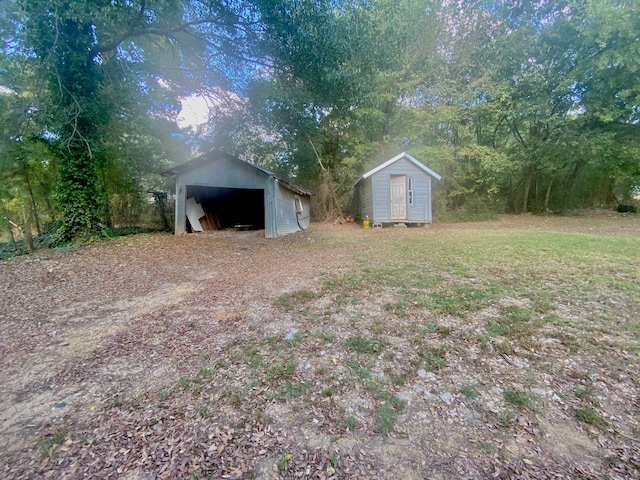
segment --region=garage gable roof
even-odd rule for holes
[[[367,172],[362,176],[360,180],[363,180],[380,171],[399,160],[405,158],[416,165],[419,168],[424,171],[438,180],[442,178],[441,176],[407,153],[403,151],[402,153],[385,162],[377,167]]]
[[[219,160],[224,158],[233,162],[240,162],[246,166],[249,166],[275,179],[289,189],[298,194],[303,195],[314,196],[315,193],[298,185],[278,177],[276,174],[268,170],[249,163],[242,160],[221,150],[214,149],[189,161],[171,168],[161,173],[163,176],[175,179],[180,175],[193,169]]]

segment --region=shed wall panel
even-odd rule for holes
[[[390,175],[388,175],[383,172],[380,172],[371,178],[372,182],[373,220],[375,222],[391,222],[390,203],[390,188],[389,190]]]

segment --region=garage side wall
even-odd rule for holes
[[[275,214],[277,235],[282,235],[296,232],[308,226],[310,218],[310,201],[308,196],[304,195],[299,195],[280,183],[276,181],[275,184],[276,193],[275,197],[276,211],[276,216]],[[302,205],[302,213],[296,214],[296,198],[299,198]]]

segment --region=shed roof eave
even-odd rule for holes
[[[402,158],[406,158],[413,163],[419,168],[421,169],[438,180],[442,178],[441,176],[426,166],[406,152],[402,152],[402,153],[385,162],[377,167],[367,172],[359,179],[358,183],[394,163]]]

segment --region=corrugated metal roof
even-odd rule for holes
[[[402,153],[385,162],[377,167],[367,172],[359,179],[358,183],[363,180],[376,173],[399,160],[405,158],[415,164],[416,166],[424,171],[438,180],[442,178],[441,176],[407,153],[403,151]]]
[[[179,175],[190,170],[218,160],[224,158],[234,161],[241,162],[254,168],[260,171],[266,175],[274,178],[289,189],[299,194],[304,195],[314,196],[315,193],[294,183],[290,182],[279,177],[274,173],[268,170],[244,161],[219,149],[214,149],[189,161],[162,172],[163,177],[175,178]]]

